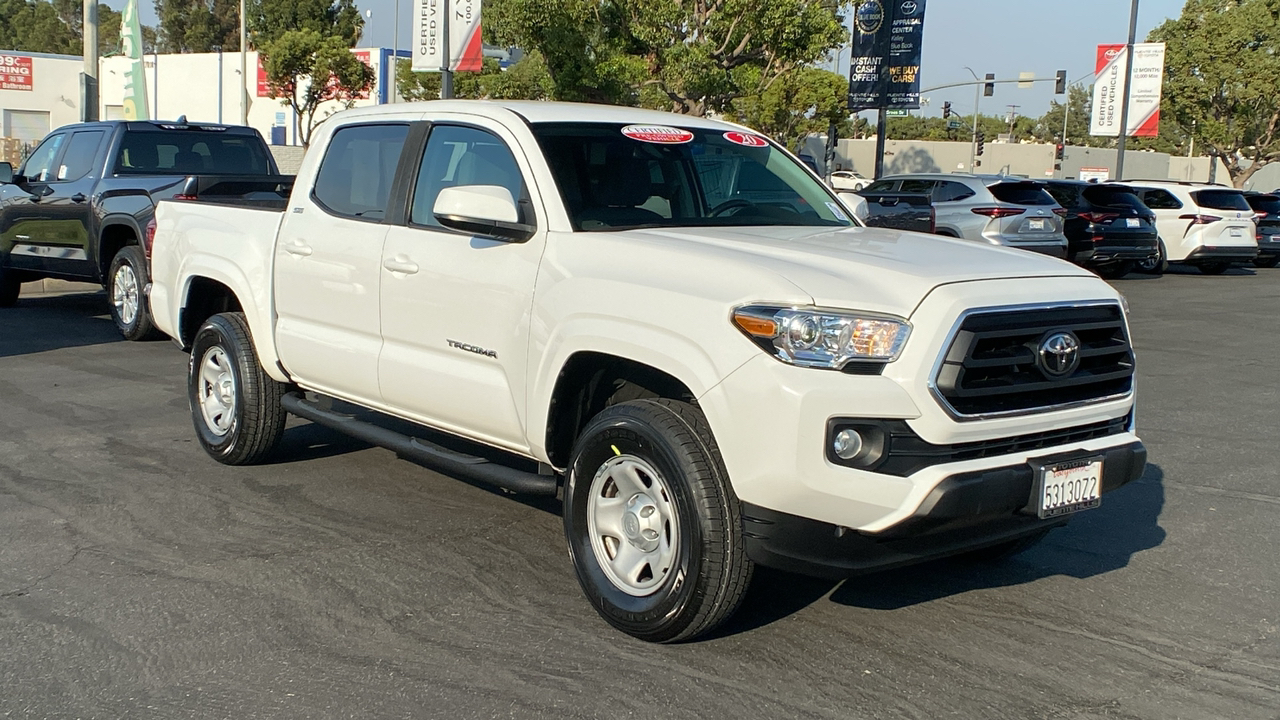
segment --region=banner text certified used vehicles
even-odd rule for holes
[[[520,493],[562,494],[566,544],[584,594],[605,621],[637,638],[664,643],[701,637],[735,612],[757,564],[837,577],[963,552],[995,556],[1018,551],[1142,474],[1147,454],[1134,428],[1134,357],[1123,299],[1093,273],[1041,255],[923,234],[859,226],[817,176],[769,139],[729,123],[628,108],[534,102],[441,101],[360,109],[336,114],[320,127],[287,201],[273,208],[174,200],[159,205],[150,298],[157,325],[191,351],[188,389],[196,434],[211,457],[231,465],[257,462],[281,448],[286,411],[337,429],[451,473]]]

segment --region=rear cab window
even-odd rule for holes
[[[336,131],[328,144],[318,172],[312,194],[313,200],[329,213],[342,217],[380,222],[385,216],[396,169],[409,131],[407,123],[344,126]]]
[[[230,133],[225,130],[126,130],[114,165],[116,174],[159,174],[271,175],[271,165],[265,145],[257,135]]]
[[[1045,206],[1057,204],[1054,199],[1041,185],[1029,182],[1001,182],[992,185],[988,188],[997,201],[1013,204],[1032,206]]]
[[[1221,189],[1208,189],[1204,190],[1198,190],[1191,193],[1197,205],[1208,209],[1252,212],[1253,210],[1244,196],[1240,191]]]

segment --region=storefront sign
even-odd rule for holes
[[[33,61],[31,57],[5,54],[0,54],[0,90],[32,91],[34,87]]]

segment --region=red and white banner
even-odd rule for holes
[[[447,12],[449,43],[447,50],[450,70],[464,72],[478,72],[482,69],[483,49],[481,26],[481,0],[415,0],[414,11],[412,69],[418,72],[440,72],[444,66],[443,30]]]
[[[1131,79],[1127,135],[1139,137],[1156,137],[1159,133],[1159,121],[1164,69],[1165,45],[1161,43],[1141,43],[1134,45],[1134,59],[1132,71],[1127,74]],[[1125,44],[1098,45],[1090,135],[1119,137],[1122,98],[1126,82],[1127,54]]]
[[[0,54],[0,90],[32,91],[34,87],[33,61],[31,57],[5,54]]]

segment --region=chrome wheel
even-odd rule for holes
[[[605,462],[598,470],[592,482],[587,507],[588,531],[597,562],[613,585],[629,595],[641,597],[654,593],[666,579],[675,565],[679,539],[677,516],[672,494],[661,476],[647,461],[632,455],[616,455]]]
[[[236,405],[236,394],[235,379],[230,359],[224,350],[217,345],[207,350],[200,361],[199,382],[197,397],[203,419],[209,431],[220,437],[226,435],[234,425]]]
[[[123,325],[132,325],[137,318],[140,306],[140,291],[137,277],[133,269],[128,263],[120,265],[115,274],[112,281],[112,302],[116,310],[118,318]]]

